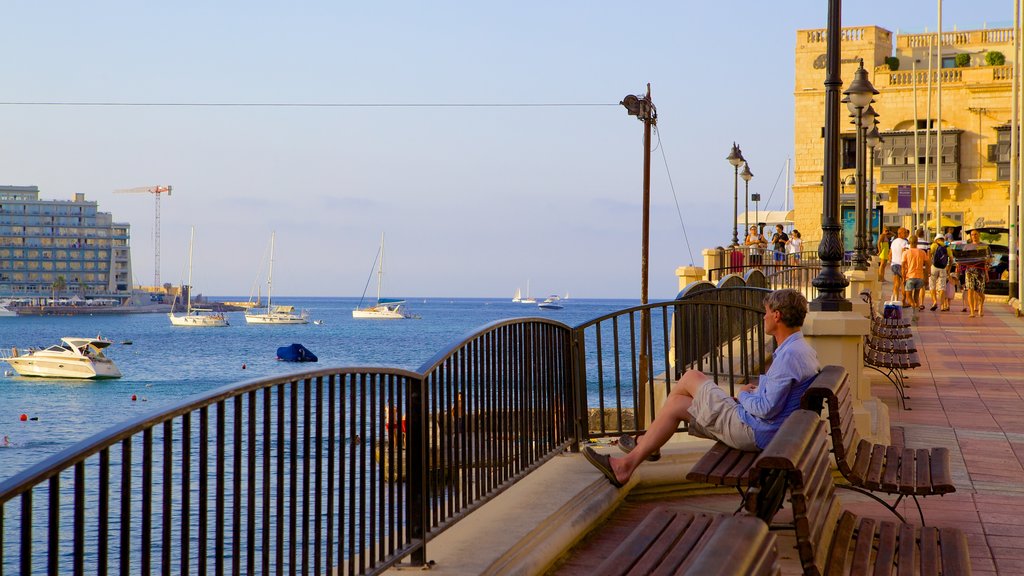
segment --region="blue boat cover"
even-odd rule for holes
[[[294,343],[289,346],[279,347],[277,350],[277,359],[282,361],[293,362],[318,362],[318,357],[302,345],[297,343]]]

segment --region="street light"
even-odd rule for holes
[[[728,162],[734,167],[734,227],[731,246],[735,247],[739,245],[737,228],[738,222],[738,184],[739,166],[745,162],[740,149],[734,141],[731,151],[727,157]]]
[[[620,103],[627,109],[628,115],[635,116],[644,123],[643,207],[642,224],[641,295],[641,305],[648,304],[648,268],[650,193],[650,165],[652,125],[656,125],[657,111],[651,99],[651,88],[648,82],[646,95],[626,95]],[[641,310],[638,390],[643,390],[649,380],[648,373],[654,366],[649,367],[648,343],[650,331],[650,311],[646,307]],[[641,393],[637,401],[636,409],[638,415],[644,414],[646,394]]]
[[[867,146],[870,150],[869,156],[870,164],[868,187],[869,209],[869,222],[872,222],[871,236],[873,240],[880,236],[881,218],[878,224],[879,228],[876,230],[873,223],[875,194],[874,168],[875,150],[883,141],[878,130],[877,126],[873,126],[871,130],[866,137]],[[871,255],[877,255],[877,241],[871,241]],[[878,120],[875,120],[876,125]]]
[[[743,170],[739,175],[745,182],[745,234],[749,229],[749,202],[750,198],[749,191],[749,182],[754,176],[749,168],[749,163],[745,162]]]
[[[864,140],[865,127],[869,121],[873,123],[875,115],[870,105],[878,91],[873,87],[868,79],[868,74],[861,59],[858,69],[854,72],[854,78],[849,87],[844,93],[848,107],[855,116],[856,138],[856,149],[857,192],[855,206],[855,219],[856,227],[853,263],[855,270],[864,271],[868,270],[864,215],[865,209],[864,187],[865,159]]]

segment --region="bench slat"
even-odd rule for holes
[[[948,448],[941,447],[932,449],[930,461],[930,473],[934,489],[940,493],[946,493],[955,491],[952,479],[950,465],[950,453]]]
[[[826,566],[826,573],[831,574],[842,574],[847,561],[847,557],[855,530],[857,516],[849,512],[844,512],[839,520],[835,530]],[[805,574],[809,573],[805,564],[804,569]]]
[[[920,528],[920,572],[921,576],[938,576],[940,573],[939,567],[940,553],[938,543],[938,532],[935,528],[927,527]]]
[[[883,467],[885,463],[885,446],[881,445],[873,445],[871,449],[870,461],[865,478],[865,485],[872,490],[876,490],[881,487],[881,482],[883,471]]]
[[[909,494],[915,494],[916,478],[915,451],[912,449],[906,448],[902,450],[900,464],[900,493]]]
[[[916,474],[915,491],[916,494],[927,494],[931,493],[932,481],[930,472],[931,470],[931,461],[929,449],[919,449],[914,453],[916,454],[917,470]]]
[[[883,522],[880,527],[877,540],[878,542],[874,567],[874,573],[879,574],[890,574],[895,561],[896,553],[898,542],[898,524],[891,522]]]
[[[898,576],[917,576],[919,551],[918,547],[912,544],[916,541],[915,534],[915,529],[912,525],[906,524],[902,524],[899,528],[898,563]]]
[[[857,485],[861,485],[865,483],[867,471],[870,463],[872,450],[871,449],[872,445],[863,439],[858,446],[854,465],[850,471],[851,479],[855,481]]]
[[[691,553],[699,550],[706,542],[705,535],[714,531],[724,516],[708,516],[701,513],[689,522],[681,518],[671,524],[655,545],[656,549],[665,551],[658,554],[648,554],[648,562],[639,562],[628,574],[637,576],[667,574],[672,574],[676,572]]]
[[[948,528],[939,529],[943,571],[945,575],[953,576],[970,574],[971,570],[969,558],[969,550],[966,535],[961,531]]]
[[[886,446],[886,464],[885,473],[882,478],[881,489],[886,492],[893,493],[898,492],[899,488],[898,484],[899,474],[900,449],[896,446]]]
[[[875,533],[876,523],[874,519],[865,517],[859,519],[851,566],[851,573],[856,574],[864,574],[868,572],[871,565],[872,565],[871,558]]]

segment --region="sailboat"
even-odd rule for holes
[[[194,227],[192,227],[190,235],[189,250],[188,281],[188,292],[186,304],[186,313],[182,316],[176,315],[173,311],[167,314],[172,326],[203,327],[224,327],[229,325],[224,314],[207,309],[197,308],[192,308],[192,268],[194,237]]]
[[[246,310],[245,315],[246,322],[250,324],[307,324],[309,315],[307,310],[296,313],[294,306],[273,306],[272,301],[272,281],[273,271],[275,234],[272,233],[270,251],[269,269],[267,282],[268,288],[267,304],[265,308],[259,308],[253,307]]]
[[[407,312],[404,299],[386,299],[380,297],[382,284],[384,255],[384,234],[382,234],[379,255],[377,274],[378,278],[377,289],[377,304],[362,308],[362,301],[365,296],[365,289],[360,301],[360,306],[352,311],[353,318],[360,319],[409,319],[418,317]]]
[[[514,295],[512,301],[514,303],[520,303],[522,300],[521,293],[521,289],[517,287]]]
[[[521,298],[518,302],[525,304],[533,304],[537,303],[536,299],[532,298],[530,295],[530,279],[527,282],[527,289],[526,294],[527,294],[525,298]]]

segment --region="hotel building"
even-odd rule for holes
[[[0,186],[0,298],[28,299],[34,303],[42,303],[54,296],[55,288],[62,277],[65,288],[55,295],[59,298],[106,299],[124,303],[131,299],[132,279],[128,224],[114,222],[111,213],[97,211],[97,202],[86,200],[83,193],[75,193],[73,200],[44,200],[39,198],[39,189],[35,186]]]
[[[878,94],[872,106],[879,116],[878,129],[884,141],[874,150],[874,200],[883,212],[883,225],[893,227],[931,221],[936,213],[936,169],[941,154],[941,197],[942,223],[962,226],[962,230],[985,226],[1008,227],[1013,28],[942,32],[941,68],[934,63],[929,70],[929,50],[938,55],[936,34],[896,34],[876,26],[842,28],[841,75],[846,90],[861,59]],[[824,166],[824,97],[826,30],[797,30],[795,69],[795,147],[794,224],[808,240],[819,240]],[[851,182],[855,171],[855,132],[844,105],[841,110],[841,182]],[[851,213],[855,201],[854,186],[844,184],[840,201],[844,215]],[[897,207],[901,186],[905,197],[909,194],[912,206],[901,214]],[[941,147],[938,142],[939,116],[937,95],[940,76],[942,82]],[[998,65],[986,63],[987,54],[1000,52],[1006,62]],[[992,54],[988,62],[999,61],[999,55]]]

